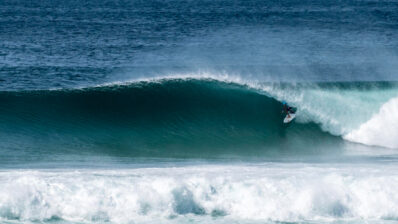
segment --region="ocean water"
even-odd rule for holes
[[[19,0],[0,0],[0,223],[292,223],[378,223],[383,224],[398,223],[398,0],[283,0],[122,0],[70,1],[50,0],[35,1]],[[297,118],[290,124],[283,124],[282,100],[297,108]]]

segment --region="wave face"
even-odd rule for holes
[[[398,0],[161,0],[39,0],[0,0],[0,223],[49,223],[184,224],[188,223],[249,224],[327,224],[397,224],[398,218]],[[288,125],[283,125],[282,100],[297,108],[297,118]]]
[[[20,92],[2,92],[1,97],[1,131],[2,141],[8,143],[11,147],[32,148],[33,151],[46,149],[52,153],[64,149],[82,152],[109,153],[113,155],[184,157],[199,156],[210,157],[220,154],[259,154],[265,149],[287,148],[294,143],[295,147],[301,142],[303,149],[312,136],[318,136],[314,144],[339,141],[338,138],[324,132],[315,124],[297,124],[288,128],[282,124],[281,103],[269,96],[265,96],[246,86],[212,80],[174,79],[155,82],[141,82],[124,85],[117,85],[77,90],[36,91]]]
[[[267,86],[263,88],[277,99],[285,100],[299,108],[299,115],[297,121],[305,123],[310,122],[314,122],[320,125],[323,130],[337,136],[342,136],[344,139],[368,145],[372,145],[393,148],[397,148],[398,141],[396,141],[398,136],[396,131],[395,112],[397,109],[398,91],[396,83],[386,82],[347,82],[345,83],[324,83],[300,85],[286,85],[284,88]]]
[[[360,143],[392,147],[396,146],[394,131],[384,137],[375,138],[369,142],[362,140],[364,136],[373,134],[366,126],[366,122],[377,122],[385,126],[387,122],[371,116],[383,116],[396,106],[394,99],[381,109],[381,115],[375,115],[388,98],[396,94],[396,86],[392,83],[342,83],[306,84],[242,84],[206,79],[179,78],[135,82],[129,84],[70,90],[3,92],[0,95],[0,137],[5,151],[21,153],[22,158],[27,153],[41,158],[46,155],[56,153],[122,155],[120,156],[191,157],[209,157],[241,155],[256,156],[260,155],[317,153],[340,148],[344,142],[341,137]],[[278,100],[286,100],[298,109],[296,121],[289,125],[283,124],[282,105]],[[3,157],[6,161],[11,162],[6,152]],[[385,138],[390,139],[387,143],[379,143]],[[368,101],[359,108],[359,102]]]

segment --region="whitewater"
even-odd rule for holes
[[[365,220],[376,223],[394,223],[397,218],[398,203],[397,148],[396,124],[387,118],[395,113],[397,106],[397,84],[376,82],[336,83],[250,83],[226,76],[194,75],[190,74],[115,83],[85,88],[1,93],[2,121],[3,129],[12,121],[13,127],[2,133],[3,155],[1,159],[3,167],[0,173],[0,214],[2,222],[24,223],[28,222],[75,223],[103,222],[110,223],[277,223],[281,222],[304,223],[359,223]],[[297,108],[297,121],[287,126],[282,124],[281,105],[283,99]],[[358,105],[365,112],[358,115]],[[330,108],[326,114],[322,112],[325,107]],[[15,155],[14,150],[26,150]]]
[[[188,223],[279,224],[398,224],[398,0],[299,0],[127,0],[66,1],[56,0],[1,0],[0,5],[0,224],[79,224],[98,223],[121,224],[184,224]],[[296,117],[290,124],[284,124],[283,100],[296,109]]]
[[[49,171],[4,171],[0,173],[1,187],[1,215],[3,220],[17,219],[21,222],[56,222],[60,220],[77,223],[95,222],[130,223],[183,223],[187,222],[204,223],[212,222],[219,223],[261,223],[296,222],[300,223],[308,221],[319,223],[332,223],[338,220],[348,223],[356,223],[366,219],[376,223],[380,220],[395,220],[398,202],[396,168],[393,164],[387,162],[381,166],[377,165],[370,167],[358,163],[354,167],[343,164],[319,164],[310,166],[298,163],[290,163],[282,165],[276,163],[262,164],[216,165],[189,166],[168,168],[145,168],[113,170]]]

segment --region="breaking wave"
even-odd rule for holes
[[[51,152],[63,150],[70,151],[104,153],[137,156],[188,157],[194,156],[209,157],[216,155],[235,154],[258,155],[262,153],[286,152],[301,153],[335,146],[344,143],[343,139],[366,144],[394,148],[398,146],[396,129],[398,125],[387,118],[390,114],[392,121],[396,120],[397,101],[398,89],[396,83],[381,82],[323,83],[302,83],[298,84],[280,83],[249,83],[227,77],[218,78],[210,77],[170,77],[165,78],[79,89],[0,92],[0,140],[4,143],[4,147],[14,151],[20,149],[41,150],[45,149]],[[297,119],[289,125],[282,124],[281,103],[282,99],[297,108]]]

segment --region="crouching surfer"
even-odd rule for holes
[[[285,101],[282,102],[283,106],[283,110],[282,113],[286,113],[287,114],[287,118],[289,118],[292,116],[289,114],[293,114],[294,113],[293,108],[288,105]]]
[[[295,113],[295,109],[294,108],[289,106],[284,100],[282,103],[283,104],[283,108],[282,113],[286,113],[286,116],[283,121],[284,123],[288,123],[292,121],[294,119],[296,115]]]

